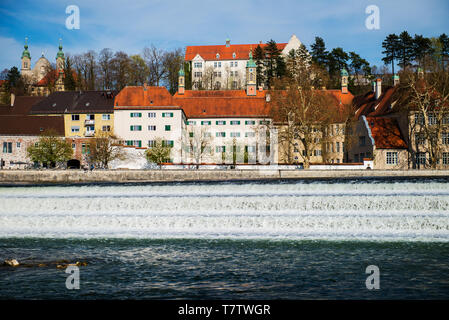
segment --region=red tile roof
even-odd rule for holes
[[[119,109],[125,107],[166,107],[168,106],[173,107],[177,105],[173,102],[173,98],[165,87],[148,86],[144,91],[144,86],[127,86],[119,92],[115,99],[114,105],[114,109]]]
[[[392,105],[396,91],[398,90],[398,86],[393,87],[388,87],[384,88],[380,97],[376,101],[374,92],[369,92],[363,95],[354,98],[354,105],[356,109],[356,119],[363,115],[368,116],[378,116],[385,115],[391,112],[390,106]]]
[[[260,45],[263,49],[266,45],[266,44],[235,44],[237,45],[230,44],[228,48],[226,45],[216,45],[194,46],[186,46],[185,61],[191,61],[198,54],[205,60],[247,60],[250,58],[248,56],[251,49],[254,51],[258,45]],[[288,43],[277,43],[278,49],[282,51]],[[219,58],[216,57],[217,53],[219,54]],[[233,57],[233,53],[235,53],[235,58]]]
[[[393,118],[375,117],[366,117],[367,122],[369,127],[377,149],[407,149],[407,145],[403,136],[400,130],[397,120]]]
[[[173,99],[176,105],[181,106],[188,118],[223,117],[269,117],[269,110],[265,98],[265,92],[258,91],[256,96],[247,96],[245,90],[211,91],[193,91],[187,90],[184,95],[175,94]]]

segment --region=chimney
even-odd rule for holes
[[[228,37],[226,40],[226,47],[230,47],[230,40]]]
[[[15,106],[14,105],[15,99],[15,94],[13,93],[11,93],[11,100],[10,98],[11,102],[11,107]]]
[[[259,91],[263,91],[263,86],[261,84],[259,87]]]
[[[266,95],[266,102],[270,102],[271,100],[271,96],[268,92]]]
[[[146,81],[143,85],[143,90],[146,91],[147,89],[147,85]]]
[[[375,96],[376,101],[381,96],[382,90],[382,82],[380,78],[376,79],[376,83]]]

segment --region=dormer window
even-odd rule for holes
[[[235,51],[232,55],[232,56],[235,60],[236,57],[236,55]]]
[[[216,56],[217,59],[221,58],[220,57],[219,53],[217,53]]]
[[[54,103],[53,102],[52,107],[56,107],[56,103]]]

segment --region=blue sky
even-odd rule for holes
[[[230,38],[232,43],[255,43],[272,39],[278,42],[287,42],[293,33],[309,48],[315,37],[320,36],[325,40],[327,48],[341,47],[347,51],[355,51],[368,60],[371,64],[382,65],[381,43],[388,34],[407,30],[411,35],[438,36],[444,32],[449,35],[449,0],[408,1],[404,0],[306,0],[230,0],[226,1],[204,0],[142,0],[124,1],[112,0],[88,1],[62,0],[58,1],[0,0],[0,70],[19,65],[25,36],[29,37],[29,47],[33,64],[44,53],[49,60],[54,61],[60,37],[66,53],[79,53],[92,49],[98,51],[106,47],[116,50],[122,50],[130,54],[140,53],[144,46],[154,45],[167,49],[204,44],[224,44],[226,38]],[[380,30],[369,30],[365,27],[366,7],[374,4],[380,8]],[[68,16],[65,12],[68,5],[77,5],[80,10],[80,30],[68,30],[64,24]]]

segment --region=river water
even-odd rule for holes
[[[0,298],[101,299],[121,298],[194,299],[304,299],[328,298],[345,299],[449,299],[449,179],[358,179],[287,181],[179,183],[0,187],[0,260],[15,258],[31,267],[0,267]],[[80,290],[68,290],[65,285],[68,274],[51,263],[62,260],[88,262],[87,266],[80,267]],[[380,290],[368,290],[364,282],[369,275],[364,272],[368,265],[378,266],[380,273]],[[36,267],[40,262],[47,266]]]

